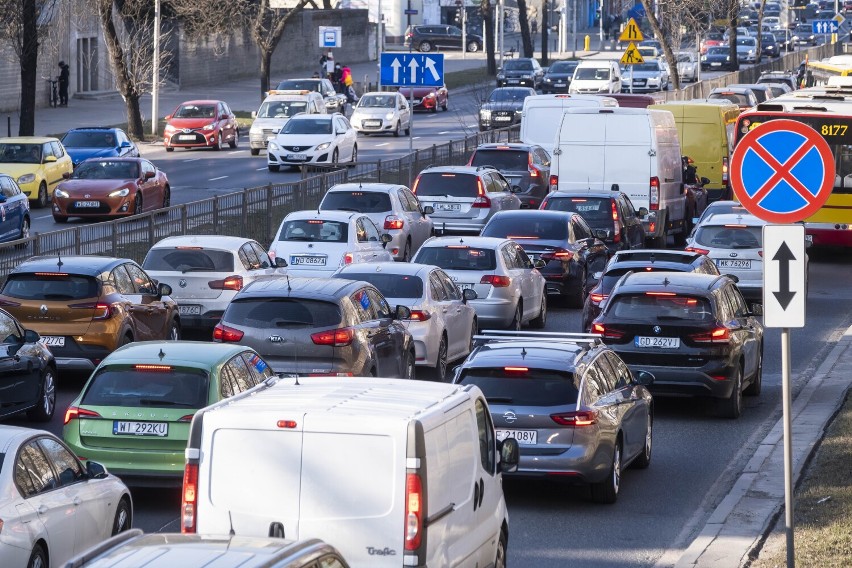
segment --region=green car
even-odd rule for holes
[[[65,413],[63,439],[82,460],[96,460],[130,485],[180,485],[184,470],[184,457],[191,421],[197,410],[251,388],[274,376],[270,367],[253,349],[231,343],[180,341],[149,341],[129,344],[113,352],[102,361]]]

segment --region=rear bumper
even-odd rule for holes
[[[486,329],[490,326],[500,328],[504,328],[509,326],[514,318],[515,307],[516,305],[514,301],[509,299],[484,299],[480,300],[472,300],[468,302],[474,309],[476,313],[480,328]]]
[[[837,224],[836,228],[816,229],[807,226],[807,234],[813,236],[813,246],[829,246],[852,247],[852,223],[845,225]]]
[[[560,453],[549,455],[539,453],[530,454],[528,449],[525,453],[525,447],[521,445],[518,470],[513,473],[503,473],[505,477],[524,479],[541,479],[545,478],[564,481],[571,483],[587,483],[600,481],[607,473],[603,467],[596,469],[594,461],[597,448],[590,445],[586,446],[575,444]]]
[[[179,314],[180,320],[181,328],[186,329],[212,330],[219,322],[225,310],[211,310],[198,315]]]
[[[671,367],[627,364],[633,373],[643,370],[652,373],[655,378],[653,383],[649,386],[649,390],[653,395],[668,396],[691,396],[721,398],[726,398],[730,396],[733,389],[733,376],[736,368],[725,365],[725,361],[712,360],[706,365],[699,368]],[[710,375],[726,377],[723,379],[714,378]]]
[[[102,346],[93,346],[77,343],[72,337],[66,336],[64,347],[49,347],[55,358],[58,371],[91,371],[105,358],[112,352],[112,349]]]

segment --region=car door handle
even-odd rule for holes
[[[475,482],[474,487],[473,509],[475,512],[478,507],[480,497],[479,494],[479,484]]]
[[[484,496],[484,482],[482,478],[480,478],[479,483],[479,502],[478,506],[481,507]]]
[[[37,510],[38,514],[43,515],[47,513],[48,512],[48,508],[44,505],[40,505]]]
[[[74,498],[72,501],[73,505],[78,506],[82,503],[82,500],[78,497],[74,497]]]

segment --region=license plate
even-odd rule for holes
[[[518,84],[520,81],[517,79],[511,79],[507,81],[509,82],[507,83],[512,84]]]
[[[179,135],[178,138],[179,140],[194,141],[196,137],[194,136],[196,135]]]
[[[716,62],[709,64],[714,67],[720,67],[721,65],[721,63],[719,62]]]
[[[721,259],[717,260],[717,264],[718,268],[739,269],[751,269],[751,260],[731,259]]]
[[[535,445],[537,442],[537,430],[505,430],[497,429],[496,434],[497,440],[503,440],[510,437],[516,439],[519,445]]]
[[[75,201],[75,206],[79,208],[96,208],[100,206],[100,201]]]
[[[290,265],[302,265],[325,266],[327,257],[323,256],[299,256],[291,255]]]
[[[495,121],[510,121],[511,119],[511,117],[503,116],[497,116],[496,118],[495,116]]]
[[[381,126],[381,120],[364,120],[363,123],[364,126]]]
[[[647,347],[669,349],[675,349],[680,347],[680,338],[674,337],[660,337],[636,336],[634,341],[635,347]]]
[[[287,154],[284,158],[288,160],[299,161],[303,161],[307,160],[307,158],[306,154]]]
[[[41,336],[40,342],[47,346],[65,347],[65,336]]]
[[[474,285],[473,283],[457,283],[457,287],[461,290],[469,289],[473,289]]]
[[[168,435],[168,423],[162,422],[147,422],[125,421],[114,421],[113,430],[113,435],[149,436],[153,436],[164,437]]]
[[[195,305],[179,305],[178,310],[180,315],[201,315],[201,306]]]
[[[559,87],[565,87],[566,85],[566,83],[555,83],[554,86]]]
[[[452,203],[434,203],[433,207],[435,211],[460,211],[460,204]]]

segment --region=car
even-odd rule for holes
[[[405,135],[409,135],[411,126],[411,110],[408,102],[400,93],[383,92],[371,92],[363,94],[354,108],[350,121],[352,126],[359,134],[390,133],[397,137],[404,131]]]
[[[273,140],[282,127],[288,122],[290,118],[298,114],[326,114],[327,107],[321,95],[317,92],[305,90],[285,91],[271,90],[257,111],[252,112],[253,121],[249,131],[249,141],[251,156],[259,155],[260,151],[266,149],[270,140]]]
[[[0,138],[0,173],[6,174],[14,179],[22,192],[30,201],[32,206],[39,208],[46,207],[57,185],[62,181],[64,174],[70,174],[73,170],[73,162],[58,139],[49,137],[22,136],[11,138]]]
[[[473,337],[478,331],[478,323],[475,310],[468,302],[477,298],[472,288],[461,291],[447,274],[439,267],[412,263],[376,263],[344,266],[334,276],[338,278],[367,282],[376,287],[391,305],[403,305],[409,308],[411,313],[406,323],[414,341],[416,365],[431,368],[437,381],[447,381],[448,364],[466,357],[472,348]]]
[[[787,85],[791,90],[795,90],[797,87],[796,74],[788,71],[766,71],[761,73],[761,74],[757,81],[758,84],[769,83],[782,83]]]
[[[81,163],[54,191],[52,210],[54,222],[65,223],[71,217],[89,218],[124,217],[169,207],[171,189],[167,175],[146,158],[92,158]]]
[[[5,242],[29,238],[31,223],[29,199],[23,193],[14,178],[6,174],[0,173],[0,215],[0,242]]]
[[[270,139],[267,148],[268,171],[277,173],[281,167],[297,167],[304,164],[336,165],[341,162],[357,163],[358,146],[357,141],[357,132],[342,114],[311,115],[303,114],[292,117],[281,129],[274,139]]]
[[[635,373],[643,370],[652,373],[655,378],[649,389],[654,396],[699,396],[714,399],[718,413],[724,417],[737,419],[742,413],[742,395],[757,396],[761,392],[764,329],[756,314],[750,311],[734,281],[725,275],[661,272],[638,272],[626,274],[617,282],[601,314],[593,322],[592,329]]]
[[[279,269],[286,266],[285,258],[272,260],[265,249],[257,242],[248,238],[212,235],[188,235],[168,237],[157,242],[146,255],[141,267],[153,278],[171,287],[171,296],[178,304],[178,312],[183,329],[211,331],[220,318],[228,304],[240,290],[258,278],[280,276],[285,273]]]
[[[9,274],[0,291],[0,306],[28,328],[37,332],[53,354],[59,371],[91,371],[110,353],[119,347],[137,340],[180,339],[180,320],[176,303],[169,296],[171,288],[152,279],[132,260],[112,257],[72,256],[37,256],[22,262]]]
[[[437,87],[403,87],[399,89],[399,94],[408,101],[410,106],[413,111],[424,111],[437,112],[439,107],[443,111],[447,111],[449,102],[448,95],[448,90],[444,85]]]
[[[355,212],[310,210],[293,212],[286,216],[276,232],[277,237],[273,240],[269,253],[271,257],[287,260],[289,276],[331,276],[338,268],[352,263],[393,261],[393,257],[385,247],[393,238],[386,233],[381,234],[368,215]]]
[[[121,480],[94,461],[86,461],[85,465],[55,436],[47,431],[4,425],[0,427],[0,456],[5,456],[0,473],[0,517],[3,521],[3,537],[0,541],[0,565],[11,567],[37,567],[62,566],[75,555],[114,535],[131,528],[133,508],[130,492]]]
[[[735,67],[730,58],[730,50],[728,46],[712,46],[707,48],[706,52],[701,59],[701,68],[703,71],[722,70],[735,70]]]
[[[173,152],[175,148],[209,148],[215,150],[221,149],[227,143],[231,149],[237,148],[240,134],[235,115],[225,101],[213,100],[194,100],[181,103],[173,112],[165,117],[166,123],[164,131],[164,146],[167,152]]]
[[[637,50],[640,54],[644,60],[658,59],[663,56],[663,52],[661,48],[654,45],[637,45]]]
[[[632,271],[647,272],[692,272],[715,275],[720,274],[714,262],[706,256],[696,252],[659,249],[647,249],[635,251],[619,251],[610,259],[602,273],[594,275],[598,285],[591,289],[584,303],[581,329],[585,332],[591,331],[592,322],[599,315],[604,304],[618,280],[625,274]]]
[[[527,87],[501,87],[492,90],[485,102],[480,106],[479,115],[479,131],[485,131],[492,128],[502,128],[521,123],[523,105],[526,98],[536,94],[534,89]]]
[[[732,213],[739,214],[749,214],[746,209],[740,202],[732,200],[718,200],[709,204],[698,218],[694,220],[694,225],[691,236],[694,235],[695,229],[709,218],[715,215]]]
[[[622,73],[621,79],[622,83],[622,92],[628,92],[631,88],[631,79],[632,81],[632,92],[652,92],[668,90],[670,80],[668,67],[662,59],[647,59],[645,62],[632,65],[630,70]]]
[[[731,101],[743,110],[751,108],[758,104],[757,97],[751,89],[747,87],[715,87],[708,95],[707,100],[714,100],[719,99]]]
[[[199,409],[250,389],[274,376],[268,363],[254,350],[241,345],[194,341],[145,341],[126,345],[109,354],[92,373],[80,392],[69,404],[64,416],[63,439],[74,454],[87,457],[105,465],[109,471],[133,486],[177,486],[182,482],[184,453],[192,417]]]
[[[592,231],[579,214],[561,211],[545,211],[528,210],[498,212],[482,230],[482,236],[514,240],[519,244],[544,278],[546,282],[546,291],[566,299],[572,307],[581,308],[589,286],[590,276],[603,268],[608,258],[606,245],[592,235]]]
[[[346,107],[348,100],[346,95],[341,93],[337,93],[331,81],[325,78],[297,78],[293,79],[286,79],[278,83],[275,91],[309,91],[319,93],[323,99],[327,113],[331,114],[336,113],[346,114]]]
[[[503,175],[521,201],[520,209],[537,209],[549,190],[547,185],[550,174],[550,157],[542,147],[535,144],[515,143],[491,143],[478,145],[467,164],[471,166],[492,166]]]
[[[496,82],[497,87],[514,86],[528,87],[534,89],[538,89],[544,76],[544,71],[538,62],[535,58],[519,58],[517,59],[509,59],[504,62],[502,68],[498,70]]]
[[[26,329],[7,311],[0,309],[0,368],[5,379],[2,389],[3,395],[3,403],[0,407],[0,417],[8,417],[26,411],[28,419],[39,422],[49,422],[53,416],[56,402],[56,383],[57,371],[54,356],[35,331]]]
[[[654,409],[653,398],[645,385],[653,383],[653,375],[645,372],[632,373],[616,354],[596,338],[564,333],[514,333],[477,335],[477,346],[455,373],[453,384],[478,386],[488,401],[497,439],[515,438],[519,445],[519,462],[517,471],[505,476],[539,481],[554,480],[589,486],[592,500],[598,503],[612,504],[617,500],[625,471],[630,465],[642,469],[649,467],[652,454]]]
[[[71,560],[66,566],[76,568],[95,568],[109,565],[115,568],[135,568],[143,564],[165,566],[183,565],[190,566],[201,566],[212,558],[218,563],[231,566],[238,564],[241,568],[350,568],[335,547],[318,539],[288,540],[276,537],[256,537],[229,535],[206,535],[175,533],[144,533],[139,529],[131,529],[99,544]]]
[[[554,93],[568,93],[572,77],[579,61],[573,60],[553,61],[543,76],[540,87],[543,94]]]
[[[852,0],[844,0],[843,7],[842,9],[844,13],[852,12]]]
[[[83,161],[90,158],[135,157],[141,157],[138,148],[122,129],[111,127],[83,127],[70,129],[61,140],[64,147],[70,157],[75,168]]]
[[[518,243],[508,239],[485,237],[435,237],[425,242],[414,258],[412,262],[437,266],[443,269],[462,291],[473,288],[478,298],[469,301],[476,311],[477,319],[481,328],[508,328],[518,330],[527,323],[534,328],[542,328],[546,325],[547,313],[547,296],[545,279],[537,268],[544,266],[544,261],[532,262]]]
[[[409,262],[413,254],[434,233],[433,222],[429,216],[432,212],[431,207],[423,207],[407,187],[401,185],[367,182],[337,184],[329,188],[318,207],[318,211],[337,210],[363,213],[369,217],[377,228],[381,226],[383,231],[391,237],[385,247],[395,260]]]
[[[795,44],[792,39],[794,33],[789,29],[786,28],[773,31],[772,34],[774,36],[779,47],[779,51],[789,52],[795,50]]]
[[[645,232],[639,215],[628,196],[625,193],[610,191],[562,190],[549,193],[541,205],[541,210],[552,210],[578,213],[591,230],[592,234],[606,243],[610,256],[617,251],[639,249],[645,248]]]
[[[764,82],[760,85],[765,85],[769,88],[770,98],[774,98],[783,95],[792,91],[792,89],[785,83],[770,83]]]
[[[676,55],[678,73],[681,80],[685,82],[689,81],[694,82],[698,80],[700,63],[698,58],[694,52],[689,51],[687,52],[678,52]]]
[[[780,17],[776,16],[764,16],[762,23],[767,26],[773,31],[779,29],[783,27]]]
[[[432,207],[434,212],[431,216],[435,227],[436,234],[460,233],[478,235],[487,222],[497,211],[520,208],[521,202],[504,176],[491,166],[442,166],[429,168],[420,172],[415,180],[412,190],[422,205]]]
[[[456,26],[448,25],[409,25],[405,33],[404,46],[425,53],[430,52],[437,48],[442,49],[462,49],[462,38],[466,39],[465,50],[469,52],[477,52],[481,50],[483,45],[483,37],[468,32],[464,37],[462,30]]]
[[[740,63],[757,63],[757,38],[750,36],[738,36],[736,39],[736,46],[737,58]]]
[[[735,88],[742,87],[750,89],[755,95],[759,104],[767,101],[772,98],[771,89],[767,86],[763,84],[759,84],[755,83],[751,84],[740,83],[738,84],[731,84],[726,87],[729,88]]]
[[[750,37],[750,32],[748,28],[740,26],[736,28],[736,32],[735,37]],[[730,28],[726,28],[726,29],[723,35],[724,41],[728,42],[731,36],[730,32]],[[757,17],[753,20],[756,22]]]
[[[760,36],[760,45],[762,54],[774,58],[780,56],[780,47],[773,33],[763,32]]]
[[[411,379],[415,376],[415,346],[406,322],[411,316],[411,309],[401,305],[393,309],[377,288],[366,282],[329,278],[288,277],[258,281],[240,291],[228,307],[214,331],[213,341],[234,343],[253,348],[266,360],[275,372],[308,376],[372,376]]]
[[[796,45],[803,44],[809,44],[813,46],[817,46],[817,38],[813,31],[812,26],[809,22],[808,24],[799,24],[792,30],[793,34],[791,38],[791,42]]]
[[[700,47],[700,51],[701,55],[706,54],[709,47],[720,46],[725,42],[725,40],[722,33],[716,32],[711,31],[702,37]]]

